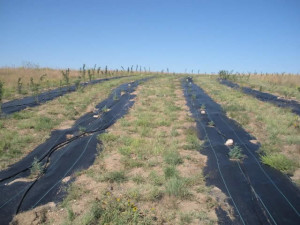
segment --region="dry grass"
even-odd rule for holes
[[[241,76],[235,75],[229,78],[243,86],[245,86],[261,91],[265,92],[269,92],[276,95],[284,98],[295,99],[300,100],[300,75],[284,74],[278,75],[280,74],[270,74],[256,75],[253,74],[249,75],[239,75]]]
[[[39,92],[59,87],[61,84],[64,85],[64,81],[62,73],[63,69],[39,68],[34,68],[20,67],[18,68],[4,67],[0,69],[0,81],[4,82],[4,91],[3,102],[13,99],[19,98],[30,95],[34,94],[30,87],[31,78],[33,78],[34,83],[39,84]],[[105,78],[107,77],[129,75],[138,75],[145,74],[142,72],[132,72],[112,70],[99,70],[97,69],[93,72],[92,68],[86,68],[84,79],[82,73],[78,70],[70,70],[69,76],[71,85],[74,85],[80,76],[82,82],[89,80],[88,71],[90,69],[91,74],[93,75],[93,79]],[[22,93],[19,93],[18,88],[18,79],[21,78],[22,88]],[[154,74],[152,73],[146,73],[149,74]]]
[[[279,85],[291,87],[300,87],[300,77],[299,75],[287,74],[277,75],[279,74],[269,74],[267,75],[250,75],[250,79],[259,80],[275,85]]]

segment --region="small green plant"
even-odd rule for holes
[[[246,156],[242,154],[242,149],[237,145],[234,146],[234,147],[230,149],[229,154],[230,159],[239,160],[241,160]]]
[[[164,169],[164,174],[166,179],[170,179],[169,178],[178,176],[178,171],[177,171],[175,166],[169,166],[165,168]]]
[[[182,213],[180,216],[180,223],[183,224],[191,224],[193,220],[194,214],[195,213],[191,213],[192,212],[188,213]]]
[[[41,174],[42,170],[42,166],[38,159],[35,157],[32,164],[30,171],[30,176],[32,177],[39,176]]]
[[[75,218],[77,216],[75,214],[71,207],[67,207],[68,219],[71,223]]]
[[[200,108],[200,110],[205,110],[206,108],[205,104],[202,104]]]
[[[17,90],[18,94],[22,94],[23,85],[21,81],[22,78],[19,77],[18,79],[17,86]]]
[[[115,101],[119,100],[118,96],[116,92],[114,92],[113,100]]]
[[[225,80],[229,79],[230,73],[228,71],[224,70],[220,70],[219,73],[218,72],[220,78]]]
[[[85,80],[86,70],[85,68],[87,66],[84,64],[83,63],[82,72],[82,76],[84,83],[86,79]]]
[[[110,111],[109,110],[107,106],[105,105],[101,110],[103,113]]]
[[[1,112],[1,108],[2,100],[4,92],[4,84],[1,80],[0,82],[0,114]]]
[[[61,71],[62,75],[66,85],[69,85],[69,75],[70,71],[69,68],[65,71]]]
[[[196,100],[196,94],[192,94],[192,99],[195,100]]]
[[[179,152],[174,150],[170,150],[168,151],[164,154],[164,158],[165,162],[169,164],[170,165],[178,165],[182,163],[183,163],[183,161],[179,153],[177,153]]]
[[[75,86],[76,90],[80,90],[80,86],[81,78],[80,75],[75,81]]]
[[[130,199],[119,197],[115,197],[109,192],[99,199],[96,199],[92,204],[92,206],[88,213],[84,215],[80,224],[86,225],[93,224],[139,224],[148,225],[152,224],[151,217],[146,214],[143,214],[139,208]]]
[[[166,182],[165,187],[166,194],[170,195],[168,196],[173,196],[183,198],[185,198],[191,195],[186,187],[186,183],[183,178],[177,177],[172,177]]]
[[[86,129],[85,127],[81,127],[80,125],[79,130],[80,131],[78,132],[83,133],[87,130]]]
[[[156,171],[151,171],[148,178],[151,183],[157,186],[161,186],[164,182],[164,177],[159,175]]]
[[[209,121],[208,125],[211,127],[214,127],[215,125],[214,121]]]
[[[30,81],[30,85],[31,91],[32,91],[35,98],[36,103],[40,102],[38,101],[38,97],[40,86],[40,84],[34,82],[33,78],[31,76]]]
[[[132,179],[135,183],[140,184],[145,182],[145,180],[143,176],[139,174],[137,174],[137,175],[132,178]]]
[[[92,78],[92,74],[90,69],[89,68],[88,73],[89,80],[91,83]]]
[[[125,172],[123,171],[111,171],[113,172],[108,172],[103,178],[104,181],[108,181],[112,183],[114,182],[119,183],[125,182],[127,179],[126,175],[125,177]]]
[[[45,79],[47,75],[46,73],[40,76],[40,82],[43,82]]]

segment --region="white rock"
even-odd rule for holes
[[[201,114],[205,114],[206,113],[205,110],[201,110]]]
[[[99,118],[99,115],[93,115],[94,118]]]
[[[232,139],[228,139],[225,144],[227,146],[232,146],[233,144],[234,143]]]

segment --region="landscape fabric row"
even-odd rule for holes
[[[69,85],[71,86],[67,86],[58,88],[48,91],[39,94],[35,96],[31,96],[25,97],[21,99],[17,99],[3,103],[1,107],[1,112],[6,115],[23,110],[28,107],[34,107],[46,102],[54,99],[64,95],[68,93],[76,91],[76,86],[74,85]],[[101,79],[93,80],[89,82],[85,82],[80,84],[82,88],[83,87],[94,84],[100,83],[105,81],[109,81],[109,80],[122,78],[127,76],[117,76],[119,77],[114,77]]]
[[[295,101],[296,100],[291,100],[280,98],[277,96],[273,95],[269,93],[262,92],[252,89],[248,87],[240,87],[239,85],[228,80],[223,79],[219,79],[219,82],[224,85],[228,86],[228,87],[243,91],[243,93],[250,95],[261,101],[268,102],[269,102],[279,107],[285,108],[289,108],[293,111],[292,112],[300,116],[300,106],[299,102]]]
[[[123,84],[113,90],[110,96],[96,106],[94,112],[88,113],[78,119],[72,128],[63,130],[56,130],[51,133],[51,137],[44,143],[39,146],[21,160],[5,170],[0,172],[0,224],[4,225],[10,222],[14,214],[31,209],[49,202],[56,202],[61,201],[63,196],[66,194],[63,187],[67,187],[71,180],[66,183],[61,182],[64,178],[70,176],[76,171],[88,168],[94,161],[97,154],[100,150],[101,142],[97,137],[120,118],[127,113],[130,107],[134,104],[133,100],[135,96],[133,92],[140,83],[145,81],[151,78],[146,78],[134,82]],[[34,161],[37,159],[42,167],[42,173],[36,178],[25,182],[24,179],[30,177],[30,170]]]
[[[257,152],[259,145],[252,143],[255,138],[250,135],[234,121],[226,117],[222,110],[221,106],[212,100],[200,87],[193,83],[192,77],[182,80],[182,85],[187,104],[193,116],[196,121],[200,139],[204,140],[204,148],[201,153],[207,155],[208,159],[204,172],[207,184],[218,187],[227,195],[229,204],[234,208],[235,219],[232,220],[220,206],[216,211],[220,224],[252,224],[256,225],[261,224],[300,224],[300,190],[291,182],[289,178],[276,170],[262,164],[259,159]],[[233,139],[234,145],[239,146],[246,158],[241,161],[230,159],[228,154],[231,147],[227,147],[224,143],[229,139]]]

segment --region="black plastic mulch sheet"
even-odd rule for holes
[[[35,96],[30,96],[19,99],[13,100],[2,104],[1,109],[2,113],[7,115],[16,112],[23,110],[28,107],[34,107],[46,102],[54,99],[64,95],[68,93],[76,91],[76,89],[75,85],[71,85],[71,86],[59,88],[44,92]],[[122,78],[127,76],[118,76],[120,77],[105,78],[103,79],[93,80],[89,82],[79,84],[83,87],[94,84],[101,83],[105,81]]]
[[[292,183],[288,177],[273,169],[260,163],[259,157],[256,152],[259,148],[259,144],[253,144],[254,137],[250,135],[234,121],[226,117],[220,106],[216,103],[198,86],[194,84],[191,78],[187,78],[181,81],[187,103],[193,116],[196,121],[199,138],[205,141],[204,147],[200,152],[208,156],[207,166],[204,171],[206,178],[207,185],[217,186],[228,196],[227,200],[234,210],[234,214],[235,219],[231,220],[225,211],[220,207],[216,210],[220,224],[251,224],[255,225],[262,224],[300,224],[300,190]],[[233,139],[235,145],[239,146],[245,156],[244,161],[230,160],[228,155],[230,147],[224,146],[227,139]],[[214,122],[213,126],[210,121]]]
[[[294,114],[300,115],[300,106],[299,102],[293,100],[283,99],[271,94],[262,92],[252,89],[248,87],[240,87],[239,85],[228,80],[220,79],[218,79],[220,83],[234,89],[242,90],[243,93],[250,95],[256,98],[261,101],[268,102],[269,102],[279,107],[286,108],[290,108]]]
[[[100,150],[98,145],[102,143],[96,137],[103,132],[125,114],[134,103],[133,98],[136,96],[132,94],[140,82],[146,82],[147,78],[130,83],[124,84],[113,90],[111,95],[105,100],[96,106],[96,111],[87,114],[78,119],[72,128],[64,130],[56,130],[51,133],[51,137],[44,143],[39,146],[24,158],[6,170],[0,172],[0,224],[8,224],[15,213],[31,209],[49,202],[56,202],[60,201],[65,193],[65,188],[68,184],[63,184],[62,179],[73,174],[76,171],[88,168],[94,161],[97,154]],[[27,182],[18,181],[17,178],[28,178],[31,166],[35,158],[38,159],[43,168],[43,172],[41,176],[31,181]]]

